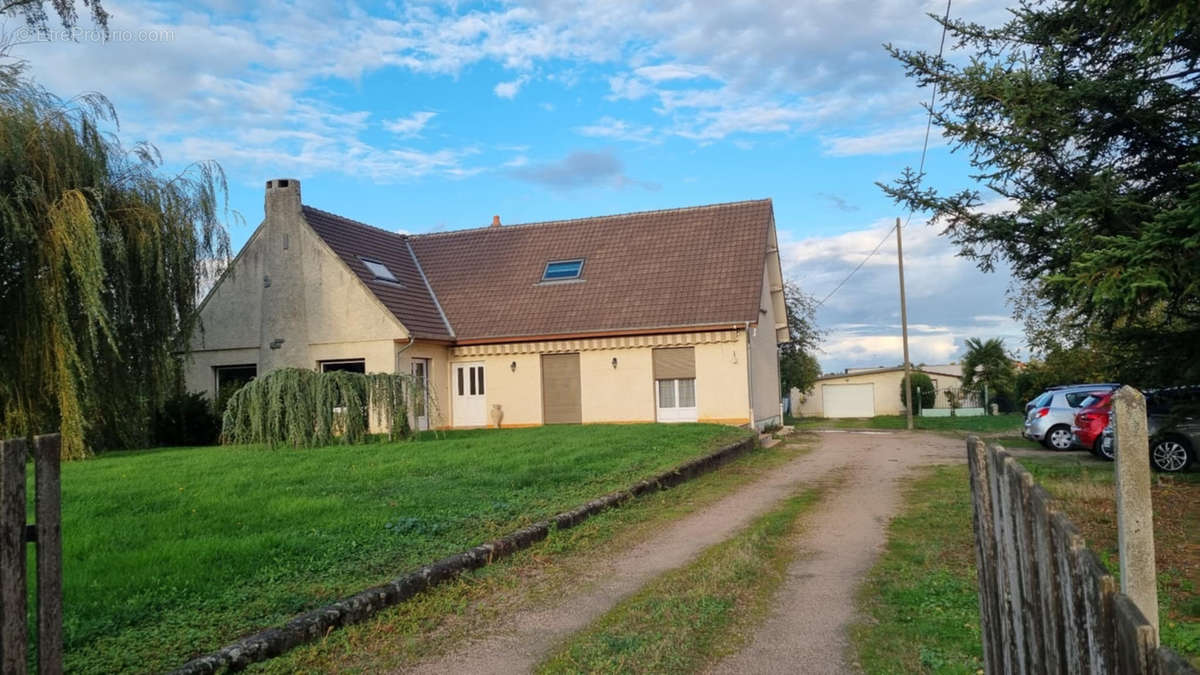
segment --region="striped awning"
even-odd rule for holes
[[[573,340],[560,340],[459,346],[451,348],[451,356],[456,357],[468,357],[519,354],[569,352],[646,347],[677,347],[704,344],[732,342],[737,340],[739,331],[733,330],[592,338]]]

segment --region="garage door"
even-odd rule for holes
[[[822,385],[824,416],[832,418],[847,417],[873,417],[875,413],[874,408],[874,383],[864,384],[828,384]]]

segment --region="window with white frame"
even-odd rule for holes
[[[666,348],[653,350],[653,362],[657,418],[661,422],[684,422],[697,421],[696,386],[694,351],[690,346],[681,348]]]

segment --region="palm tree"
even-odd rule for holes
[[[985,386],[993,396],[1007,396],[1011,393],[1015,380],[1015,371],[1012,361],[1006,352],[1002,338],[992,338],[985,341],[978,338],[968,338],[965,343],[967,349],[962,362],[963,373],[962,377],[963,389],[967,391],[978,392]]]

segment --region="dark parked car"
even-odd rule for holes
[[[1196,458],[1196,449],[1200,440],[1200,386],[1186,386],[1146,391],[1146,395],[1151,462],[1157,470],[1168,472],[1186,471]]]
[[[1196,460],[1196,448],[1200,446],[1200,387],[1191,386],[1146,391],[1148,432],[1150,436],[1150,465],[1157,471],[1174,473],[1187,470]],[[1110,460],[1115,458],[1114,437],[1110,414],[1110,422],[1103,432],[1098,448],[1100,456]]]

